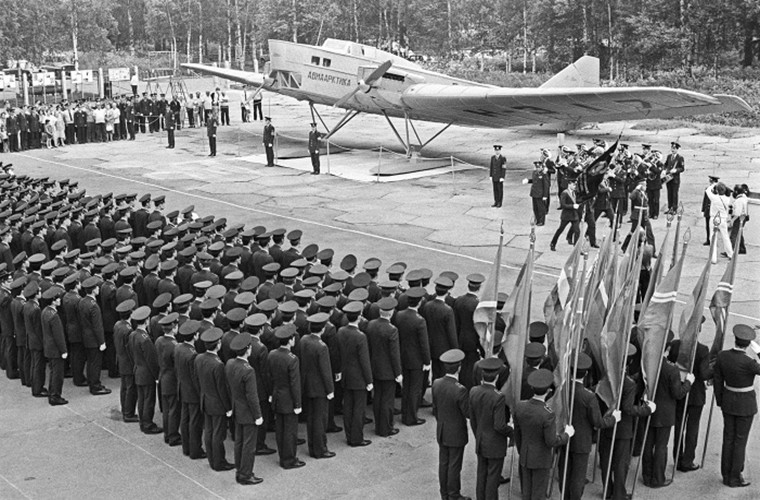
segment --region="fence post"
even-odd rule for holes
[[[105,96],[105,85],[103,69],[102,68],[98,68],[98,90],[99,96],[102,100]]]
[[[329,138],[326,142],[327,162],[327,174],[331,176],[330,161],[330,141]]]
[[[378,158],[378,166],[376,174],[376,183],[379,183],[381,164],[382,151],[383,147],[381,146],[380,146]]]

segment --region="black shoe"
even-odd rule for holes
[[[302,445],[306,443],[306,440],[303,438],[297,438],[297,445]]]
[[[490,206],[493,208],[497,207],[497,204],[495,203]]]
[[[358,443],[353,444],[349,443],[349,446],[354,447],[362,447],[370,445],[372,442],[373,441],[369,440],[366,439]]]
[[[405,425],[410,426],[414,426],[421,425],[427,422],[425,421],[427,420],[420,418],[419,418],[412,422],[411,422]]]
[[[343,428],[339,426],[335,425],[335,426],[328,427],[326,430],[327,433],[337,433],[343,431]]]
[[[206,455],[205,451],[201,451],[201,453],[200,454],[196,456],[192,456],[192,454],[190,457],[192,460],[205,459],[207,458],[207,453]]]
[[[231,463],[227,462],[224,462],[217,468],[213,470],[220,471],[227,471],[235,469],[235,465]]]
[[[139,422],[139,418],[136,416],[125,416],[124,415],[123,420],[126,423],[130,423]]]
[[[668,486],[672,484],[672,478],[671,480],[667,480],[660,484],[656,484],[652,483],[650,487],[654,489],[663,488]]]
[[[242,479],[237,479],[237,483],[243,485],[255,485],[260,483],[263,482],[263,479],[255,476],[251,476],[250,478]]]
[[[282,468],[287,470],[289,469],[293,469],[303,467],[306,463],[302,461],[297,459],[296,461],[290,464],[286,465],[282,465]]]
[[[500,476],[499,480],[499,484],[506,484],[510,482],[511,480],[511,478],[510,477]]]
[[[171,447],[173,447],[178,446],[182,444],[182,442],[181,438],[177,438],[175,439],[170,439],[167,444]]]
[[[313,458],[320,459],[327,459],[332,458],[336,456],[335,452],[328,451],[323,454],[323,455],[315,457]]]
[[[397,428],[392,428],[387,436],[384,437],[389,437],[395,435],[399,433],[399,429]]]
[[[373,419],[369,418],[370,417],[365,417],[364,420],[364,425],[368,425],[367,424],[373,423]]]
[[[550,246],[550,250],[552,251],[556,251],[556,245],[552,244]]]
[[[591,248],[599,249],[601,247],[598,245],[594,244],[589,246],[591,246]]]
[[[419,406],[422,408],[432,407],[432,403],[431,402],[424,399],[423,399]]]
[[[49,394],[46,388],[43,387],[38,393],[32,393],[33,396],[38,398],[47,397],[49,396]]]
[[[258,456],[265,455],[269,455],[273,454],[277,451],[276,450],[266,447],[262,448],[260,448],[255,451],[255,455],[260,455]]]
[[[98,387],[90,390],[91,394],[94,395],[104,395],[111,394],[111,390],[103,386]]]
[[[151,426],[141,429],[142,432],[149,435],[159,434],[163,432],[163,429],[155,424],[152,424]]]
[[[500,203],[496,205],[496,208],[501,208],[502,206],[502,204]]]
[[[68,404],[67,400],[59,396],[54,396],[49,398],[49,403],[51,406],[55,406]]]
[[[681,472],[689,472],[698,470],[701,467],[697,465],[692,463],[692,464],[683,465],[677,467],[677,470]]]
[[[399,415],[401,414],[401,410],[394,407],[393,410],[393,415]]]
[[[311,175],[319,175],[319,172],[311,172]]]

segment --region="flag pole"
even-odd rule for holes
[[[713,390],[708,417],[705,439],[700,466],[702,468],[704,468],[708,444],[713,412],[715,404],[715,394]],[[741,241],[745,221],[745,217],[741,216],[740,228],[738,233],[737,242]],[[730,301],[728,306],[725,310],[725,317],[723,323],[724,330],[727,323],[728,315],[729,314],[728,310],[730,306]],[[723,333],[723,345],[720,346],[722,351],[725,343],[725,330]],[[738,259],[738,252],[734,251],[733,259]],[[734,262],[735,266],[738,262]],[[716,218],[720,216],[717,214]]]
[[[674,462],[672,468],[671,480],[674,479],[678,462],[681,454],[681,448],[685,435],[685,426],[691,390],[685,397],[684,406],[684,410],[681,418],[681,422],[678,435],[676,441],[677,446],[675,452]],[[708,256],[708,261],[710,261],[712,255],[717,241],[718,228],[719,224],[714,219],[714,229]],[[691,365],[688,372],[693,373],[696,354],[698,343],[698,337],[692,347],[691,358]]]
[[[675,237],[674,241],[675,241],[673,252],[673,256],[670,265],[670,269],[674,266],[677,259],[678,249],[677,242],[679,238],[680,228],[683,214],[684,210],[682,203],[679,203],[679,206],[676,212],[677,214],[677,219]]]
[[[667,342],[663,342],[653,387],[653,396],[655,396],[660,377],[664,353],[667,346]],[[638,458],[631,494],[632,498],[635,490],[642,460],[644,455],[643,448],[641,453]],[[648,435],[651,418],[651,414],[646,418],[646,422],[644,430],[643,445],[645,448]],[[682,253],[682,259],[685,254],[690,238],[690,229],[687,229],[684,235],[684,239]],[[670,308],[669,314],[666,323],[667,328],[665,334],[667,340],[667,331],[669,331],[672,322],[673,308]],[[682,211],[682,207],[679,207],[679,217],[678,222],[680,222]]]
[[[493,316],[486,329],[486,351],[484,357],[487,358],[493,356],[493,351],[495,336],[495,331],[496,319],[499,313],[499,312],[495,306],[494,309]],[[496,260],[494,284],[494,293],[493,295],[494,301],[498,303],[499,280],[501,261],[501,255],[504,239],[503,218],[500,227],[500,237]],[[535,223],[533,219],[531,221],[531,226]]]
[[[626,340],[624,350],[624,355],[622,358],[621,377],[618,392],[618,397],[615,404],[616,411],[620,409],[620,401],[623,390],[626,373],[627,360],[631,336],[632,328],[628,328],[626,334]],[[603,498],[606,498],[614,452],[618,423],[614,423],[611,444],[605,475],[603,482]],[[637,248],[638,250],[637,259],[639,274],[644,252],[638,243],[639,235],[642,230],[641,226],[638,226],[636,236]],[[630,313],[634,309],[640,281],[636,278],[635,283],[635,290],[631,298],[631,302],[628,309]],[[630,325],[632,321],[626,321],[626,324]]]

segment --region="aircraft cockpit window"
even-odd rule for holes
[[[320,65],[320,58],[316,56],[312,56],[311,59],[311,64],[316,65]]]
[[[326,67],[330,67],[331,65],[331,59],[324,58],[322,61],[322,66]]]

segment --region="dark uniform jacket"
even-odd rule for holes
[[[545,173],[540,169],[533,169],[532,177],[529,181],[532,185],[530,191],[530,198],[549,198],[551,183],[550,175]]]
[[[23,307],[23,316],[27,339],[27,347],[31,350],[43,351],[44,346],[43,341],[41,318],[41,310],[36,300],[27,300]]]
[[[669,427],[675,425],[676,401],[684,398],[691,388],[691,383],[685,380],[682,382],[679,370],[672,364],[663,359],[660,376],[655,395],[656,410],[652,415],[650,421],[650,425],[654,427]]]
[[[421,370],[423,366],[431,364],[430,353],[430,349],[426,323],[424,319],[416,310],[410,309],[406,309],[397,313],[395,319],[395,324],[398,331],[402,368],[412,370]]]
[[[263,135],[263,142],[268,145],[273,144],[275,135],[275,127],[270,124],[264,126]]]
[[[719,352],[715,365],[714,386],[716,401],[724,413],[736,416],[752,416],[758,412],[756,391],[738,392],[729,390],[728,388],[741,389],[753,386],[755,376],[760,375],[760,364],[756,358],[749,357],[744,351],[733,349]]]
[[[260,405],[260,399],[257,388],[257,378],[254,370],[246,360],[238,358],[234,358],[227,361],[225,368],[225,373],[229,388],[234,417],[237,424],[248,425],[254,424],[256,420],[262,416]]]
[[[506,456],[507,443],[512,430],[508,425],[505,396],[497,390],[495,386],[484,383],[471,388],[469,398],[470,420],[476,442],[476,452],[479,456],[498,459]]]
[[[11,309],[12,298],[8,290],[4,287],[0,286],[0,334],[5,338],[12,339],[15,337],[12,312]],[[6,353],[2,353],[3,356]]]
[[[21,295],[13,298],[10,305],[11,309],[14,327],[14,332],[16,340],[16,346],[27,348],[27,336],[23,312],[25,301]]]
[[[320,398],[325,397],[329,394],[334,392],[333,373],[330,362],[330,357],[328,347],[317,335],[309,334],[301,338],[300,349],[300,357],[303,392],[304,397],[311,398]]]
[[[87,296],[78,301],[78,311],[82,335],[82,342],[85,348],[97,348],[105,342],[102,316],[100,308],[94,298]]]
[[[251,353],[248,359],[249,363],[256,373],[257,391],[260,400],[266,400],[270,392],[268,357],[269,352],[266,346],[256,337],[252,337],[251,348]]]
[[[501,155],[493,155],[490,160],[489,175],[493,180],[497,180],[504,179],[506,171],[505,164],[506,166],[506,158]]]
[[[143,207],[134,212],[133,217],[133,233],[134,237],[147,237],[147,228],[149,213],[146,208]]]
[[[161,390],[161,394],[166,395],[172,395],[177,394],[178,389],[178,385],[174,362],[174,350],[177,342],[173,336],[162,335],[155,341],[155,345],[159,367],[159,379]]]
[[[669,182],[673,182],[680,185],[680,175],[685,169],[685,164],[683,156],[679,154],[674,154],[670,153],[667,157],[665,164],[664,169],[667,173],[672,174],[672,180]]]
[[[366,333],[369,349],[372,374],[375,379],[388,381],[393,380],[401,373],[401,363],[399,345],[398,330],[387,320],[379,318],[369,322]]]
[[[129,341],[129,349],[132,355],[134,362],[135,385],[149,385],[156,382],[159,379],[160,369],[158,362],[156,349],[150,337],[144,329],[137,329],[130,334]]]
[[[455,300],[453,308],[455,316],[456,329],[458,334],[459,348],[465,352],[474,352],[482,349],[477,331],[475,329],[473,321],[473,314],[479,302],[478,297],[474,294],[470,293],[466,293]]]
[[[195,359],[197,354],[192,344],[183,342],[176,345],[174,349],[174,363],[180,396],[182,403],[200,404],[200,392],[199,385],[195,369]]]
[[[521,466],[531,469],[548,469],[552,467],[553,455],[553,448],[566,444],[568,440],[567,433],[557,434],[554,414],[545,403],[535,398],[517,403],[514,416],[515,426],[515,440],[518,450]]]
[[[561,212],[560,221],[579,221],[580,217],[578,211],[574,206],[576,203],[575,194],[566,189],[560,194],[560,204]]]
[[[299,363],[298,359],[290,350],[285,347],[279,347],[269,353],[268,358],[272,395],[272,409],[275,413],[286,414],[293,413],[294,409],[302,407],[301,398],[301,385]]]
[[[467,419],[469,415],[469,395],[467,389],[453,377],[445,376],[434,381],[432,387],[432,408],[433,414],[436,418],[436,438],[439,445],[453,447],[464,447],[468,442]]]
[[[320,139],[323,134],[317,131],[310,131],[308,141],[308,149],[310,153],[319,153]]]
[[[611,414],[604,417],[602,416],[596,395],[584,387],[581,383],[576,381],[572,419],[572,424],[575,430],[575,434],[570,440],[570,453],[587,454],[591,452],[591,447],[596,435],[595,429],[607,428],[612,427],[615,423],[615,419]]]
[[[436,299],[426,302],[425,306],[421,309],[421,314],[424,318],[427,324],[431,355],[433,359],[438,360],[441,354],[450,349],[459,347],[456,331],[455,320],[453,309],[444,302],[436,298]]]
[[[212,352],[206,352],[196,356],[194,364],[199,384],[201,409],[205,414],[219,416],[224,415],[232,408],[225,376],[225,367],[218,355]]]
[[[641,212],[641,221],[644,222],[648,220],[648,198],[645,193],[639,189],[635,189],[630,193],[631,207],[631,212],[630,221],[638,221],[639,217],[639,212]]]
[[[697,342],[697,346],[694,361],[693,371],[695,378],[689,393],[689,397],[688,406],[704,406],[706,402],[706,381],[712,379],[713,371],[709,362],[709,350],[706,345]],[[675,363],[678,359],[681,340],[677,339],[672,342],[668,359]]]
[[[615,432],[615,440],[621,440],[632,439],[634,434],[634,424],[636,418],[644,418],[651,414],[648,406],[644,404],[639,404],[636,397],[637,387],[633,379],[626,375],[623,383],[623,387],[620,404],[621,420],[617,425],[617,429]],[[611,439],[613,432],[613,428],[603,428],[601,432],[605,436]]]
[[[61,319],[55,308],[51,306],[46,306],[41,314],[41,321],[44,349],[44,356],[49,359],[61,358],[61,355],[67,352],[63,326]]]
[[[114,326],[118,318],[118,314],[116,311],[117,302],[116,301],[116,287],[113,281],[107,279],[101,286],[99,297],[100,301],[103,325],[104,331],[109,332],[113,332]]]
[[[134,363],[131,352],[128,345],[131,332],[131,326],[127,320],[119,320],[114,326],[114,343],[120,375],[134,375]]]
[[[78,310],[78,305],[81,300],[81,296],[77,293],[73,291],[68,291],[63,295],[61,307],[65,321],[64,325],[67,339],[70,343],[82,343],[81,326]]]
[[[337,358],[338,372],[342,374],[342,380],[343,388],[347,390],[365,390],[367,385],[373,382],[367,337],[359,329],[351,325],[347,325],[339,329],[337,333],[337,339],[338,347]]]

